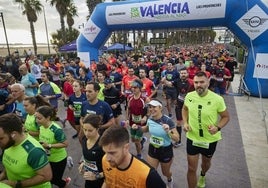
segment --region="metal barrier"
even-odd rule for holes
[[[245,64],[241,64],[239,65],[240,81],[238,89],[238,93],[241,94],[246,94],[248,97],[248,99],[249,101],[250,91],[247,86],[244,80],[244,76],[245,68],[246,65]]]

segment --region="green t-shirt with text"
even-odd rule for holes
[[[49,162],[46,153],[42,147],[39,142],[29,135],[27,135],[27,137],[21,144],[12,146],[5,150],[3,156],[3,164],[5,168],[8,180],[15,181],[21,180],[25,180],[35,176],[36,175],[36,171],[42,168],[48,164]],[[46,182],[39,185],[33,186],[30,187],[34,188],[51,188],[51,186],[50,182]]]
[[[221,139],[221,132],[219,132],[215,133],[217,134],[211,135],[208,130],[208,126],[217,126],[219,113],[224,111],[226,110],[226,106],[223,98],[217,94],[209,90],[208,91],[207,95],[206,95],[202,97],[199,96],[196,91],[191,92],[187,94],[185,98],[184,105],[187,106],[188,110],[188,123],[192,130],[187,132],[186,137],[193,141],[212,143]],[[203,131],[203,137],[199,136],[199,132],[200,126]]]

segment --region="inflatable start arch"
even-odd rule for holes
[[[245,71],[244,80],[252,96],[260,96],[268,98],[268,9],[261,0],[180,0],[162,0],[146,1],[132,0],[130,1],[124,1],[98,4],[85,26],[83,31],[78,38],[78,54],[89,54],[90,59],[97,59],[99,49],[108,39],[112,31],[121,30],[133,30],[171,28],[185,28],[196,27],[223,26],[229,28],[248,48],[248,52],[247,63]]]

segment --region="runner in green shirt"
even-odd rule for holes
[[[13,187],[20,187],[43,188],[51,188],[50,181],[52,177],[52,173],[50,165],[45,152],[43,148],[39,143],[39,142],[32,137],[24,133],[23,125],[19,117],[12,113],[11,113],[0,116],[0,146],[3,151],[3,157],[2,162],[4,166],[4,170],[0,175],[0,181]]]
[[[68,142],[65,134],[62,129],[56,122],[52,121],[56,116],[56,112],[54,108],[49,106],[42,106],[38,108],[37,109],[35,114],[37,123],[40,125],[40,129],[39,140],[43,147],[46,149],[49,161],[52,169],[53,175],[51,182],[53,184],[58,186],[59,187],[66,187],[70,182],[71,181],[69,177],[65,179],[61,179],[64,173],[67,162],[67,154],[66,147],[68,146]]]
[[[186,132],[187,142],[187,150],[188,170],[187,174],[188,186],[190,188],[201,187],[205,187],[205,174],[209,169],[211,165],[211,160],[214,153],[216,149],[217,142],[221,139],[221,134],[220,130],[228,123],[229,119],[229,115],[223,98],[212,91],[208,90],[209,82],[205,72],[197,72],[194,77],[194,83],[195,91],[191,92],[187,94],[184,101],[184,105],[182,111],[182,115],[184,123],[184,129],[187,133]],[[198,166],[198,162],[200,153],[202,155],[201,174],[197,183],[197,177],[196,173]]]
[[[27,113],[26,119],[24,123],[24,127],[26,132],[37,140],[39,140],[39,130],[40,128],[36,121],[35,114],[36,109],[40,106],[45,105],[49,106],[51,105],[47,102],[45,100],[41,95],[37,95],[37,96],[30,97],[26,97],[23,101],[23,105],[25,110]]]

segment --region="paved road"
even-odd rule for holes
[[[250,188],[251,186],[245,155],[242,140],[240,128],[233,96],[225,96],[226,103],[231,117],[231,119],[227,127],[223,129],[222,128],[223,140],[218,143],[217,150],[213,159],[211,168],[207,174],[207,188]],[[73,179],[69,187],[74,188],[83,187],[84,181],[81,176],[78,172],[78,163],[81,157],[81,148],[78,139],[72,139],[72,135],[76,133],[75,132],[68,123],[64,130],[67,135],[69,143],[68,151],[69,155],[73,157],[74,161],[74,167],[70,170],[66,168],[65,176],[69,176]],[[175,158],[172,167],[173,176],[174,180],[174,188],[186,188],[187,186],[186,171],[187,173],[187,163],[185,147],[185,136],[183,133],[182,138],[183,145],[179,148],[174,149]],[[59,114],[61,118],[64,118],[66,114],[61,101],[60,106]],[[147,142],[143,151],[143,156],[146,156],[148,143]],[[132,145],[131,151],[134,151],[134,146]],[[160,169],[157,170],[162,174],[161,173]],[[148,134],[145,135],[148,137]]]

